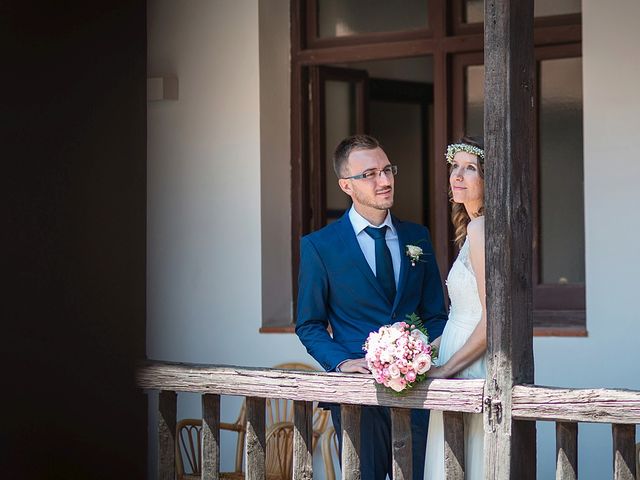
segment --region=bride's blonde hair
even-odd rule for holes
[[[467,234],[467,226],[471,220],[465,208],[464,204],[454,202],[452,194],[451,186],[449,185],[448,193],[450,202],[452,206],[451,218],[454,229],[454,241],[457,247],[461,249]],[[458,144],[465,144],[477,147],[484,150],[484,139],[480,136],[464,136],[459,140]],[[480,176],[484,181],[484,159],[477,155],[478,163],[478,171]],[[483,205],[475,215],[480,216],[484,214],[484,208]]]

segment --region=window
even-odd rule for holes
[[[336,219],[348,206],[348,201],[336,188],[329,158],[337,141],[347,134],[363,132],[378,136],[394,160],[406,159],[398,174],[409,184],[407,198],[397,198],[403,216],[430,226],[437,260],[444,275],[454,258],[447,198],[447,169],[442,157],[446,145],[464,133],[481,133],[483,120],[483,1],[464,0],[446,1],[413,0],[401,3],[406,10],[396,8],[397,1],[292,0],[292,82],[292,278],[297,278],[300,237]],[[537,64],[536,133],[534,176],[534,313],[536,334],[577,335],[584,334],[584,232],[582,192],[581,2],[570,0],[556,2],[537,0],[535,5],[534,40]],[[569,188],[559,188],[557,178],[571,176]],[[401,118],[407,132],[394,130]],[[384,124],[379,120],[386,117],[398,119]],[[564,134],[558,135],[558,124],[563,126]],[[570,211],[570,219],[559,214]]]

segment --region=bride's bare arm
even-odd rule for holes
[[[485,353],[487,344],[486,331],[486,303],[485,270],[484,227],[484,217],[480,217],[471,221],[468,226],[467,231],[469,242],[471,264],[475,275],[479,297],[482,307],[482,318],[464,345],[443,365],[439,367],[433,367],[429,372],[429,377],[436,378],[448,378],[453,376],[470,365]]]

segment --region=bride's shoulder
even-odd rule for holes
[[[470,242],[474,237],[482,239],[484,238],[484,216],[480,216],[475,218],[471,220],[467,226],[467,234],[470,238]]]

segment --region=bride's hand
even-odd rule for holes
[[[429,378],[437,378],[442,379],[449,378],[450,375],[448,373],[444,367],[434,366],[433,366],[428,370],[427,374]]]

